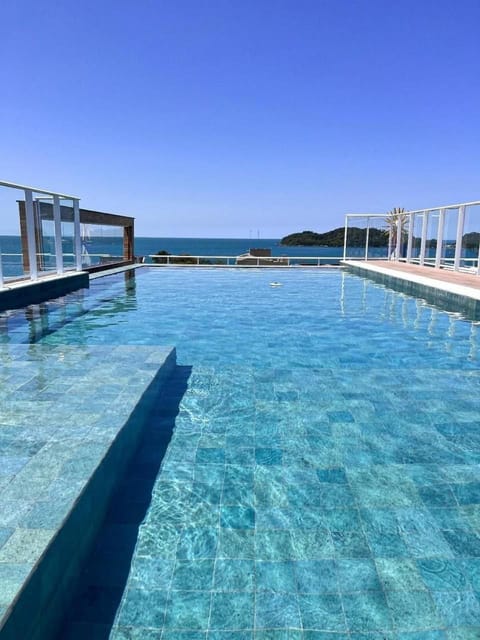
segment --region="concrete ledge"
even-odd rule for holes
[[[372,264],[360,263],[353,261],[345,261],[341,264],[351,272],[367,278],[403,293],[424,299],[428,302],[437,306],[447,311],[460,313],[470,320],[480,320],[480,292],[468,287],[432,279],[424,276],[387,269]]]
[[[0,629],[0,640],[17,640],[21,638],[40,640],[53,637],[70,603],[81,568],[104,518],[108,504],[118,479],[124,471],[134,453],[166,379],[170,376],[176,366],[176,349],[156,347],[134,347],[118,347],[105,356],[121,374],[130,367],[139,366],[135,391],[122,401],[112,399],[112,403],[93,427],[90,438],[83,438],[74,455],[59,467],[60,472],[57,478],[71,485],[71,498],[69,510],[57,528],[40,528],[41,518],[34,506],[28,529],[23,521],[6,544],[0,550],[0,562],[25,566],[24,559],[32,558],[32,568],[10,604],[6,606]],[[68,438],[63,439],[52,437],[52,459],[59,456]],[[101,353],[97,353],[99,367],[91,377],[92,387],[98,386],[103,373]],[[27,530],[31,532],[31,548],[19,548],[18,541]],[[76,424],[70,425],[74,434],[89,415],[78,410]],[[46,503],[44,497],[34,504],[44,507]],[[85,400],[87,407],[92,398],[87,393]],[[32,489],[37,478],[31,478]]]
[[[76,272],[58,276],[46,276],[34,282],[28,281],[12,282],[0,290],[0,312],[6,310],[22,308],[32,304],[38,304],[50,299],[62,296],[79,289],[89,287],[89,277],[87,272]]]

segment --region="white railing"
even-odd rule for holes
[[[55,269],[57,274],[63,274],[65,270],[63,259],[61,229],[61,201],[70,201],[73,211],[73,221],[74,231],[73,235],[75,263],[75,270],[80,271],[82,267],[79,202],[79,197],[48,190],[0,180],[0,187],[24,191],[25,204],[25,230],[29,268],[29,272],[21,277],[34,281],[38,280],[39,272],[37,260],[37,247],[35,217],[35,202],[42,200],[52,200],[53,206],[54,237],[55,243]],[[2,267],[2,255],[0,251],[0,289],[3,288],[5,280]]]
[[[325,263],[333,262],[338,264],[342,259],[342,255],[334,256],[274,256],[270,257],[252,256],[231,256],[220,255],[159,255],[155,254],[144,257],[151,259],[154,264],[148,266],[196,266],[219,267],[231,266],[232,267],[282,267],[307,266],[318,267]]]
[[[466,271],[480,274],[480,200],[457,204],[440,206],[401,212],[394,217],[389,214],[347,214],[345,220],[345,233],[343,259],[367,260],[378,259],[385,259],[441,268],[448,268],[457,271]],[[349,231],[361,221],[364,221],[365,242],[360,255],[351,255],[348,240]],[[369,240],[372,229],[381,230],[385,235],[385,247],[375,253]]]

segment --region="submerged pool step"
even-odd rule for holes
[[[9,539],[0,548],[0,612],[4,614],[0,624],[0,640],[39,640],[52,637],[69,604],[82,566],[100,526],[117,483],[135,452],[150,414],[165,383],[176,368],[176,349],[144,346],[54,348],[32,344],[27,351],[17,344],[11,355],[8,381],[17,378],[0,419],[0,435],[6,434],[11,439],[0,439],[0,460],[21,459],[28,461],[0,491],[0,515]],[[38,383],[39,369],[49,373],[50,393]],[[54,387],[58,389],[56,401],[51,402]],[[44,393],[44,407],[38,395]],[[29,380],[19,387],[23,376]]]

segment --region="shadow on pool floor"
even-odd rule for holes
[[[57,640],[102,640],[108,638],[126,584],[137,539],[139,527],[151,503],[151,493],[174,428],[181,400],[187,388],[191,367],[178,366],[164,387],[159,404],[154,410],[139,447],[120,482],[111,502],[102,527],[95,542],[90,556],[79,579],[79,583],[70,608],[63,621]]]

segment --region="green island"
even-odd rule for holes
[[[284,237],[280,240],[280,245],[289,246],[313,246],[336,247],[344,246],[344,236],[345,230],[343,226],[327,232],[323,233],[319,233],[312,231],[304,231],[291,234]],[[348,227],[348,246],[364,246],[366,241],[366,228]],[[370,228],[369,233],[369,245],[374,247],[377,246],[385,246],[388,242],[388,234],[383,230],[374,228]]]

